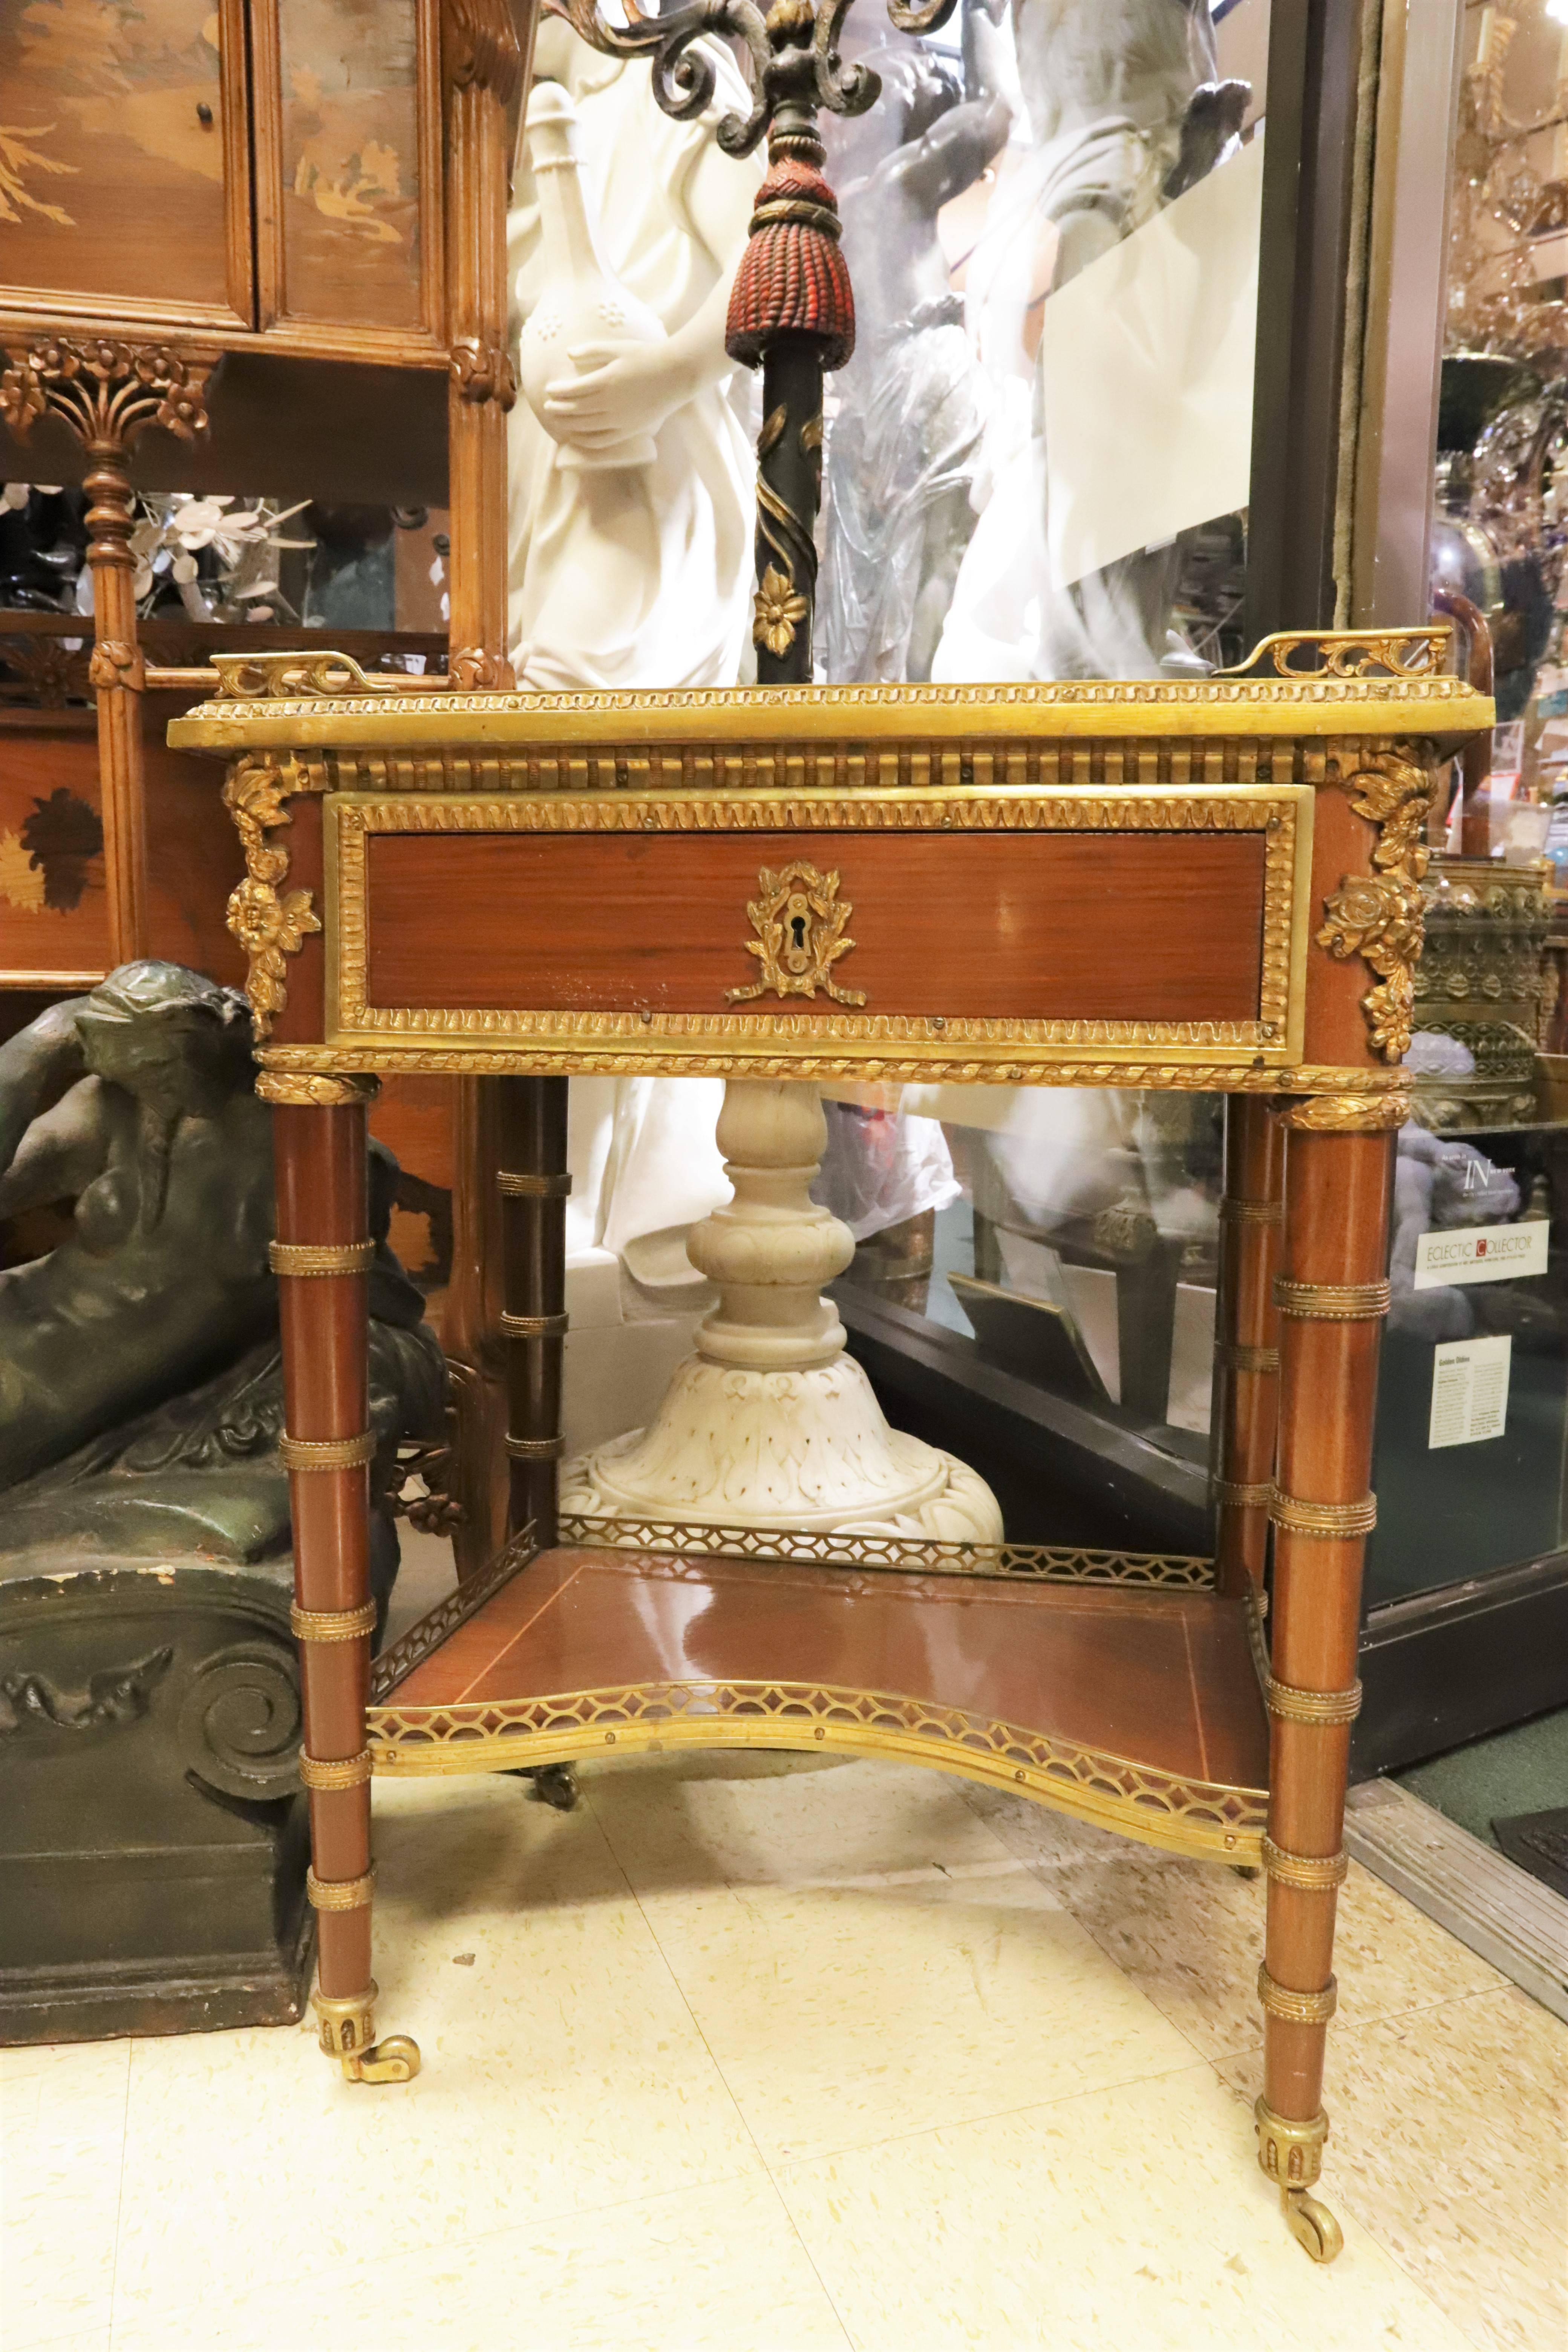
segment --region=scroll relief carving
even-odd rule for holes
[[[246,860],[247,876],[229,897],[226,923],[247,956],[247,992],[258,1041],[265,1039],[287,1002],[285,958],[299,951],[307,934],[321,930],[308,888],[283,889],[290,863],[287,847],[268,841],[268,834],[292,822],[284,802],[292,793],[321,788],[308,765],[289,755],[264,754],[237,761],[226,782],[222,797],[237,828]]]
[[[836,870],[825,876],[808,862],[795,858],[776,872],[764,867],[759,874],[759,898],[746,907],[755,932],[744,949],[760,961],[761,976],[754,983],[725,992],[731,1003],[753,1001],[771,992],[781,997],[815,997],[819,988],[836,1003],[864,1006],[866,992],[844,989],[832,979],[832,966],[853,949],[856,941],[844,934],[852,906],[838,899],[839,876]]]
[[[1409,1048],[1413,1026],[1415,969],[1423,942],[1423,901],[1419,885],[1428,859],[1423,834],[1431,792],[1431,772],[1409,746],[1373,755],[1369,764],[1342,779],[1356,814],[1379,827],[1371,877],[1347,877],[1325,906],[1325,920],[1316,942],[1341,960],[1358,953],[1379,977],[1362,1003],[1373,1048],[1386,1062],[1398,1063]]]

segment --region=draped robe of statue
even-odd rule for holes
[[[509,641],[520,687],[551,692],[735,685],[750,653],[755,482],[752,435],[742,416],[752,385],[723,354],[721,318],[714,320],[704,380],[656,429],[653,464],[596,472],[562,463],[563,447],[521,397],[509,415]],[[574,100],[583,190],[603,266],[675,336],[728,293],[764,166],[761,155],[739,163],[719,152],[713,132],[721,113],[749,107],[736,66],[720,44],[700,44],[716,69],[715,99],[696,121],[674,122],[657,107],[648,64],[601,57],[558,20],[540,25],[534,78],[559,79]],[[707,1295],[683,1248],[689,1224],[730,1195],[712,1136],[721,1083],[649,1078],[574,1080],[574,1230],[584,1249],[611,1249],[671,1310]],[[543,265],[541,209],[525,131],[521,137],[508,226],[513,345],[540,296]]]
[[[551,691],[733,685],[750,636],[755,463],[748,435],[731,397],[734,371],[723,355],[721,323],[709,379],[656,428],[653,464],[597,473],[562,464],[562,448],[521,398],[509,415],[509,639],[520,686]],[[728,286],[745,240],[751,202],[763,168],[760,155],[740,165],[718,151],[713,133],[720,113],[747,106],[737,68],[716,44],[703,43],[718,78],[714,103],[696,121],[676,123],[657,108],[647,63],[601,58],[558,21],[542,26],[535,78],[561,79],[574,100],[584,194],[605,266],[673,335],[689,325],[717,288]],[[508,232],[515,339],[541,292],[541,209],[524,134],[521,141]]]

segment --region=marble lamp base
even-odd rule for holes
[[[563,1466],[561,1502],[563,1512],[650,1522],[883,1535],[959,1542],[1000,1543],[1002,1513],[985,1482],[956,1457],[889,1427],[863,1369],[845,1352],[845,1328],[820,1286],[847,1267],[855,1247],[847,1227],[809,1197],[826,1137],[816,1089],[795,1083],[730,1081],[717,1130],[734,1198],[694,1226],[688,1245],[692,1263],[720,1288],[720,1302],[697,1330],[697,1353],[679,1366],[652,1423],[586,1452]]]

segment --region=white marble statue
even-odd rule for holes
[[[702,43],[716,72],[715,100],[697,121],[675,124],[655,105],[648,66],[600,56],[558,18],[540,24],[530,100],[521,132],[508,226],[513,337],[521,394],[509,419],[510,643],[520,686],[547,691],[736,684],[749,646],[755,465],[723,336],[730,283],[746,236],[763,159],[738,163],[716,148],[715,121],[745,100],[734,62],[718,44]],[[573,1087],[574,1244],[584,1267],[611,1252],[672,1316],[707,1296],[683,1246],[689,1224],[728,1195],[712,1133],[721,1089],[717,1081],[575,1079]]]
[[[747,105],[734,61],[716,44],[703,43],[716,73],[716,98],[695,121],[674,122],[656,107],[647,64],[600,56],[559,19],[544,18],[538,34],[532,95],[520,145],[508,230],[513,317],[526,392],[537,369],[522,331],[542,302],[557,323],[560,365],[537,412],[523,396],[510,416],[510,645],[520,686],[548,691],[735,684],[750,631],[755,466],[749,436],[731,397],[735,368],[723,349],[728,294],[764,164],[760,154],[741,164],[719,152],[713,132],[720,114]],[[533,141],[543,141],[558,171],[563,131],[572,145],[595,262],[565,248],[534,169]],[[575,335],[572,281],[596,266],[598,331]]]

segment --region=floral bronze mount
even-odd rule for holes
[[[563,18],[591,47],[616,58],[651,58],[655,100],[675,121],[691,120],[711,101],[717,83],[711,60],[692,46],[705,34],[731,35],[742,47],[752,94],[749,113],[725,113],[715,130],[719,147],[732,158],[745,157],[767,134],[769,170],[757,194],[749,239],[731,289],[725,347],[737,362],[763,369],[764,421],[759,436],[754,641],[759,684],[810,683],[816,563],[814,526],[821,501],[823,375],[846,364],[855,347],[854,303],[835,195],[821,171],[826,155],[816,126],[820,110],[850,117],[865,112],[880,95],[880,77],[863,65],[843,63],[838,44],[852,0],[774,0],[764,15],[754,0],[697,0],[667,15],[646,16],[632,0],[625,0],[626,24],[608,23],[595,0],[547,0],[549,12]],[[888,0],[889,17],[897,30],[921,36],[947,23],[958,0]]]

